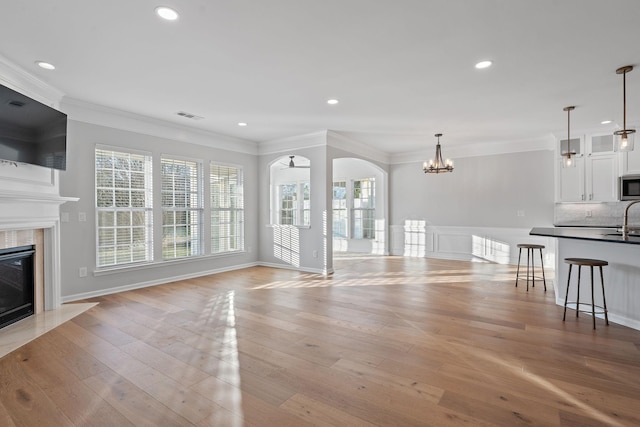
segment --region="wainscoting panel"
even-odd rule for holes
[[[500,264],[518,264],[518,252],[517,243],[533,243],[545,245],[544,256],[545,266],[552,267],[555,263],[555,240],[551,238],[529,235],[530,228],[469,227],[434,226],[412,221],[404,225],[391,225],[391,251],[392,255],[424,257],[482,262],[492,262]]]

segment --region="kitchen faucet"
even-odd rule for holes
[[[629,232],[630,228],[628,224],[628,216],[629,208],[633,205],[637,203],[640,203],[640,200],[636,200],[628,204],[625,210],[623,222],[622,232],[623,238],[627,239]],[[634,229],[636,229],[635,226]]]

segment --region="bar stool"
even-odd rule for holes
[[[519,269],[520,271],[520,265],[521,255],[522,249],[527,249],[527,271],[526,275],[527,289],[527,293],[529,288],[529,279],[532,279],[532,287],[535,287],[535,278],[542,279],[544,285],[544,289],[546,292],[546,281],[544,271],[543,256],[542,251],[545,247],[544,245],[536,244],[518,244],[519,252],[518,265],[515,283],[516,288],[518,285],[518,281],[520,278]],[[537,248],[540,252],[541,266],[542,273],[542,277],[538,276],[535,276],[534,265],[534,252]],[[529,268],[531,265],[531,275],[529,272]]]
[[[596,329],[596,315],[595,307],[602,309],[598,314],[604,313],[606,325],[609,326],[606,304],[604,285],[603,272],[602,267],[608,265],[607,261],[595,259],[577,258],[565,258],[564,262],[569,264],[569,269],[564,307],[563,321],[565,321],[566,315],[567,304],[576,304],[576,316],[577,318],[580,311],[587,312],[589,310],[580,310],[580,304],[579,300],[580,292],[580,285],[581,267],[586,266],[590,267],[591,277],[591,312],[593,319],[593,329]],[[599,266],[601,281],[603,302],[603,306],[595,305],[594,296],[594,287],[593,268]],[[575,302],[568,302],[568,297],[572,266],[577,264],[578,268],[577,296]],[[581,303],[584,305],[589,305],[585,303]]]

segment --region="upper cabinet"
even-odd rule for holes
[[[634,150],[629,152],[622,153],[621,160],[621,166],[620,170],[622,175],[635,174],[640,174],[640,148],[638,145],[638,141],[636,141],[636,146]]]
[[[571,138],[570,149],[573,154],[574,167],[568,168],[563,167],[564,154],[569,150],[569,145],[566,139],[560,141],[556,164],[557,169],[556,198],[558,202],[612,202],[618,200],[617,184],[618,180],[618,153],[614,152],[614,140],[612,134],[606,135],[590,135],[586,137]]]

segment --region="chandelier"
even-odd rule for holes
[[[439,139],[443,135],[440,133],[434,135],[437,137],[437,141],[435,159],[431,159],[423,163],[423,169],[424,173],[436,173],[452,172],[454,168],[453,167],[453,163],[450,159],[446,159],[446,161],[443,161]]]

